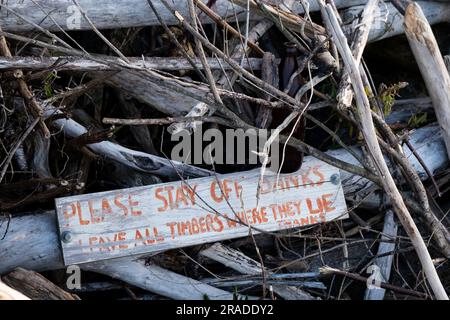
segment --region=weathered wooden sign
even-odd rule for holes
[[[257,191],[260,174],[260,169],[245,172],[111,191],[56,199],[56,204],[64,262],[68,265],[146,253],[246,236],[253,227],[252,232],[275,231],[330,221],[347,217],[347,210],[338,169],[318,160],[308,159],[303,164],[302,169],[295,173],[278,175],[268,172],[262,180],[259,201],[257,201]]]

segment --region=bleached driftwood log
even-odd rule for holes
[[[139,27],[159,24],[158,19],[150,8],[146,0],[129,0],[125,1],[103,0],[79,0],[80,5],[88,15],[98,29],[104,29],[132,27]],[[83,17],[80,11],[72,0],[42,0],[38,1],[8,0],[7,3],[2,3],[2,7],[6,7],[33,22],[53,31],[59,30],[58,26],[66,30],[88,30],[92,28]],[[20,18],[5,9],[0,11],[1,28],[6,31],[22,32],[34,30],[33,26],[27,23]],[[222,17],[229,17],[230,21],[235,21],[234,13],[238,14],[238,20],[245,20],[245,13],[243,8],[235,5],[230,0],[217,0],[213,7],[214,11]],[[154,5],[162,18],[167,24],[178,24],[178,20],[169,13],[160,1],[152,0]],[[171,0],[175,7],[184,17],[189,17],[187,1],[183,0]],[[336,0],[336,5],[342,8],[365,3],[366,0]],[[282,6],[283,0],[264,0],[264,2]],[[294,8],[294,12],[303,13],[303,8],[299,1]],[[310,11],[315,11],[319,9],[316,1],[311,1]],[[201,15],[200,19],[204,22],[212,22],[206,15]],[[260,19],[256,15],[250,15],[251,19]]]
[[[2,57],[0,59],[0,72],[4,72],[19,69],[29,71],[52,70],[86,72],[93,71],[114,71],[119,70],[112,65],[107,63],[103,64],[102,63],[78,57],[67,56],[49,57]],[[145,68],[168,71],[192,70],[193,66],[185,58],[157,57],[127,57],[131,65],[141,68]],[[261,70],[262,59],[258,58],[248,58],[243,61],[242,67],[246,69],[257,70]],[[217,58],[206,58],[211,69],[222,69],[227,70],[231,68],[227,62]],[[103,58],[108,62],[117,62],[117,58],[106,56]],[[203,69],[203,66],[198,59],[194,59],[196,68]]]
[[[403,17],[391,3],[381,1],[376,12],[375,19],[370,31],[368,41],[372,42],[387,38],[404,33],[405,29],[403,25]],[[450,17],[450,3],[444,1],[440,2],[422,1],[417,1],[423,10],[425,16],[432,25],[439,23],[448,21]],[[350,22],[359,20],[357,19],[364,8],[364,6],[356,6],[345,10],[344,9],[343,16],[344,23],[350,23],[345,30],[346,32],[350,32],[355,28]]]
[[[178,299],[183,300],[188,299],[199,300],[207,299],[233,300],[233,294],[229,292],[222,290],[185,276],[176,273],[160,267],[156,265],[146,265],[144,260],[133,260],[128,258],[126,259],[120,259],[101,263],[87,264],[82,267],[83,269],[107,275],[114,278],[119,279],[130,284],[172,299]]]
[[[52,31],[57,31],[61,28],[65,30],[89,30],[91,27],[72,0],[46,0],[36,1],[10,0],[6,3],[2,3],[0,13],[1,28],[6,31],[17,32],[32,31],[34,27],[19,17],[21,16]],[[105,29],[159,25],[159,21],[149,6],[146,0],[134,0],[124,1],[102,0],[93,1],[89,0],[79,0],[80,5],[88,15],[98,29]],[[379,29],[374,29],[372,40],[381,36],[388,37],[402,32],[401,17],[394,17],[395,9],[387,3],[391,15],[381,24]],[[239,20],[243,21],[246,17],[245,9],[228,0],[217,0],[212,9],[222,17],[228,17],[230,21],[235,21],[234,12]],[[438,23],[449,17],[449,6],[442,0],[438,4],[430,1],[421,1],[421,5],[431,23]],[[335,0],[337,8],[345,8],[354,7],[348,12],[348,16],[356,16],[363,8],[357,5],[365,5],[368,0]],[[161,2],[153,0],[154,5],[162,18],[168,24],[178,24],[178,20],[168,12]],[[178,12],[185,17],[190,17],[186,0],[174,0],[171,1]],[[284,0],[263,0],[264,3],[278,5],[280,9],[285,9]],[[298,0],[291,10],[296,13],[303,13],[303,7]],[[318,11],[319,7],[316,0],[309,2],[309,11]],[[199,18],[204,22],[213,22],[203,13]],[[258,20],[262,18],[251,13],[250,20]],[[380,12],[381,14],[385,12],[382,6]],[[13,14],[12,10],[18,14]]]
[[[262,267],[260,263],[246,256],[241,252],[225,246],[219,243],[216,243],[206,249],[201,251],[200,254],[205,257],[223,264],[224,265],[245,275],[258,275],[262,273]],[[294,286],[278,285],[273,285],[273,291],[286,300],[316,300],[315,298],[299,288]]]
[[[199,103],[199,101],[187,95],[181,94],[151,81],[138,75],[138,74],[126,71],[122,71],[106,79],[105,83],[113,87],[117,88],[141,102],[151,106],[163,113],[172,116],[180,116],[186,114],[195,105]],[[102,72],[93,72],[90,76],[103,78],[106,75]],[[189,90],[197,94],[199,90],[192,87]],[[176,84],[176,86],[183,90],[180,85]]]
[[[425,15],[420,6],[416,3],[412,3],[407,7],[404,20],[406,35],[411,48],[414,55],[431,98],[438,122],[443,133],[443,138],[447,148],[447,152],[450,153],[450,76],[446,68],[445,63],[434,35]]]
[[[87,145],[91,150],[110,159],[137,170],[168,177],[175,178],[179,178],[179,174],[194,177],[210,176],[211,172],[207,170],[184,164],[142,152],[130,149],[109,141],[104,141],[97,143]],[[64,131],[65,134],[73,138],[78,137],[88,132],[87,129],[72,119],[61,118],[52,122],[53,125]],[[47,106],[45,113],[46,118],[59,112],[53,106]]]

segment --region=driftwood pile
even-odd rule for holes
[[[286,299],[290,300],[343,299],[448,299],[450,280],[448,266],[450,255],[449,210],[450,98],[449,53],[450,3],[442,0],[413,1],[407,0],[117,0],[10,0],[0,5],[0,300],[5,299],[234,299]],[[169,160],[171,134],[185,130],[193,132],[202,128],[278,129],[285,171],[298,169],[304,156],[315,158],[339,168],[350,219],[215,243],[162,252],[157,254],[101,261],[81,265],[81,286],[70,286],[72,273],[63,264],[54,205],[55,198],[178,180],[254,169],[261,164],[186,164]],[[374,281],[376,271],[382,277]]]

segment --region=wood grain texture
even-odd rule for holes
[[[207,297],[208,299],[233,300],[233,293],[225,291],[193,279],[165,269],[156,265],[147,265],[145,261],[139,260],[138,261],[128,258],[121,258],[119,259],[104,261],[82,265],[82,269],[104,274],[109,276],[126,282],[130,284],[172,299],[189,300],[203,300]]]
[[[31,299],[27,297],[21,293],[14,289],[8,286],[1,281],[0,282],[0,301],[3,300],[29,300]]]
[[[381,0],[375,13],[375,20],[370,30],[368,41],[373,42],[402,34],[406,31],[403,24],[404,20],[403,17],[391,3],[383,1]],[[423,9],[423,11],[430,24],[434,25],[443,22],[447,22],[450,17],[450,3],[444,1],[440,2],[424,1],[416,1]],[[355,6],[343,11],[343,18],[345,22],[353,22],[356,24],[364,6]],[[350,32],[354,29],[354,25],[350,23],[345,29],[346,33]]]
[[[293,174],[268,175],[264,179],[258,204],[256,195],[260,169],[245,172],[175,182],[56,199],[56,203],[65,264],[68,265],[159,251],[246,236],[249,232],[249,226],[255,227],[253,232],[274,231],[340,219],[347,217],[347,210],[341,184],[339,180],[339,170],[318,160],[309,158],[303,165],[301,170]],[[337,183],[333,183],[333,178],[338,178]]]
[[[137,27],[159,25],[158,19],[150,8],[146,0],[131,0],[125,1],[103,0],[79,0],[80,5],[86,12],[98,29]],[[84,19],[72,0],[41,0],[37,1],[9,0],[1,5],[10,9],[26,19],[52,31],[58,31],[60,27],[65,30],[91,30],[90,25]],[[389,15],[379,18],[381,28],[373,28],[369,39],[374,40],[395,35],[403,32],[401,16],[391,9],[394,7],[387,2],[386,6],[389,10]],[[445,1],[419,1],[431,23],[437,23],[448,19],[450,7]],[[14,32],[24,32],[33,30],[34,26],[3,8],[0,12],[0,24],[3,30]],[[241,21],[245,20],[245,13],[243,8],[228,0],[217,0],[212,9],[222,17],[228,17],[231,22],[236,21],[233,13],[237,13],[237,19]],[[362,9],[362,5],[366,4],[368,0],[335,0],[336,8],[345,8],[354,7],[349,10],[345,17],[355,17]],[[174,25],[178,24],[178,20],[168,12],[161,2],[153,0],[154,5],[164,21],[168,24]],[[175,9],[179,11],[184,17],[189,17],[186,0],[172,0]],[[279,8],[286,10],[283,0],[264,0],[265,3],[279,5]],[[317,1],[309,1],[309,8],[311,12],[320,10]],[[303,7],[297,0],[292,9],[296,13],[303,13]],[[205,23],[213,22],[203,13],[199,18]],[[251,13],[250,20],[259,20],[261,17]],[[385,12],[385,8],[382,8],[381,13]]]
[[[150,8],[146,0],[129,0],[125,1],[103,0],[79,0],[80,5],[88,15],[98,29],[104,29],[134,27],[139,27],[153,25],[159,25],[158,19]],[[53,31],[58,31],[58,25],[65,30],[87,30],[92,29],[71,0],[41,0],[37,1],[9,0],[4,5],[31,21]],[[6,31],[22,32],[34,30],[33,26],[27,23],[18,17],[5,10],[0,10],[1,28]],[[222,17],[228,17],[230,21],[235,21],[234,12],[239,20],[245,20],[244,9],[227,0],[217,0],[213,7],[214,11]],[[160,1],[152,0],[153,4],[160,15],[167,24],[178,24],[178,20],[166,9]],[[169,2],[185,17],[190,17],[186,0],[173,0]],[[366,0],[337,0],[335,4],[339,7],[346,7],[365,3]],[[283,6],[283,0],[264,0],[268,3]],[[294,7],[294,12],[303,13],[303,8],[299,2]],[[318,6],[316,1],[311,1],[311,11],[318,11]],[[200,18],[203,22],[212,22],[204,13]],[[257,16],[251,15],[251,19],[261,19]]]
[[[77,71],[81,72],[96,71],[114,71],[118,69],[111,65],[105,64],[87,59],[73,56],[58,57],[0,57],[0,71],[3,72],[18,69],[34,71],[48,69],[62,71]],[[169,71],[193,70],[193,66],[185,58],[169,57],[128,57],[129,63],[135,67]],[[243,61],[242,67],[248,69],[257,70],[261,70],[262,59],[258,58],[248,58]],[[227,70],[231,68],[226,62],[221,59],[215,58],[206,58],[211,69],[223,69]],[[203,69],[203,66],[198,59],[193,59],[197,68]],[[105,57],[105,61],[110,62],[117,62],[117,58]]]
[[[377,255],[381,257],[375,259],[375,265],[379,267],[382,279],[381,282],[389,282],[394,254],[392,253],[395,249],[395,242],[389,242],[381,242],[377,251]],[[384,225],[381,238],[383,240],[391,240],[396,239],[397,235],[398,227],[397,223],[394,220],[394,213],[390,210],[386,212],[385,218]],[[382,288],[366,288],[364,299],[367,300],[383,300],[386,290]],[[387,253],[391,253],[390,255],[382,256]]]
[[[239,251],[223,245],[219,243],[216,243],[206,249],[201,251],[200,254],[205,257],[223,264],[224,265],[245,275],[261,275],[263,268],[260,263],[245,255]],[[284,285],[273,285],[273,291],[284,299],[287,300],[317,300],[314,297],[297,287]]]
[[[0,241],[0,274],[13,271],[17,266],[38,271],[61,269],[64,268],[58,235],[56,215],[54,211],[44,212],[14,217],[10,223],[4,240]],[[123,281],[152,292],[174,299],[202,299],[205,293],[212,299],[232,299],[232,294],[226,291],[215,288],[157,266],[153,265],[146,266],[144,261],[135,261],[132,257],[82,265],[82,269],[103,274]],[[4,233],[6,226],[6,222],[2,217],[0,224]]]
[[[3,282],[4,282],[11,287],[25,294],[33,300],[80,300],[77,296],[71,294],[65,291],[35,271],[28,270],[21,268],[17,268],[8,274],[2,277]]]
[[[407,6],[405,17],[405,33],[420,70],[433,104],[437,119],[443,134],[443,138],[446,145],[448,154],[450,154],[450,77],[433,32],[421,7],[416,3]]]

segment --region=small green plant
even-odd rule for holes
[[[58,78],[57,73],[57,71],[51,71],[53,72],[48,73],[46,77],[44,79],[44,93],[47,99],[53,96],[53,82]]]
[[[413,115],[408,121],[408,127],[415,128],[417,128],[421,126],[427,122],[427,120],[428,114],[425,112],[421,113],[418,113]]]
[[[407,82],[400,82],[387,87],[385,84],[381,84],[379,89],[379,93],[378,95],[384,107],[384,115],[387,116],[392,112],[392,108],[394,104],[395,100],[395,98],[400,95],[398,95],[399,90],[400,90],[404,88],[409,85],[408,84]]]

